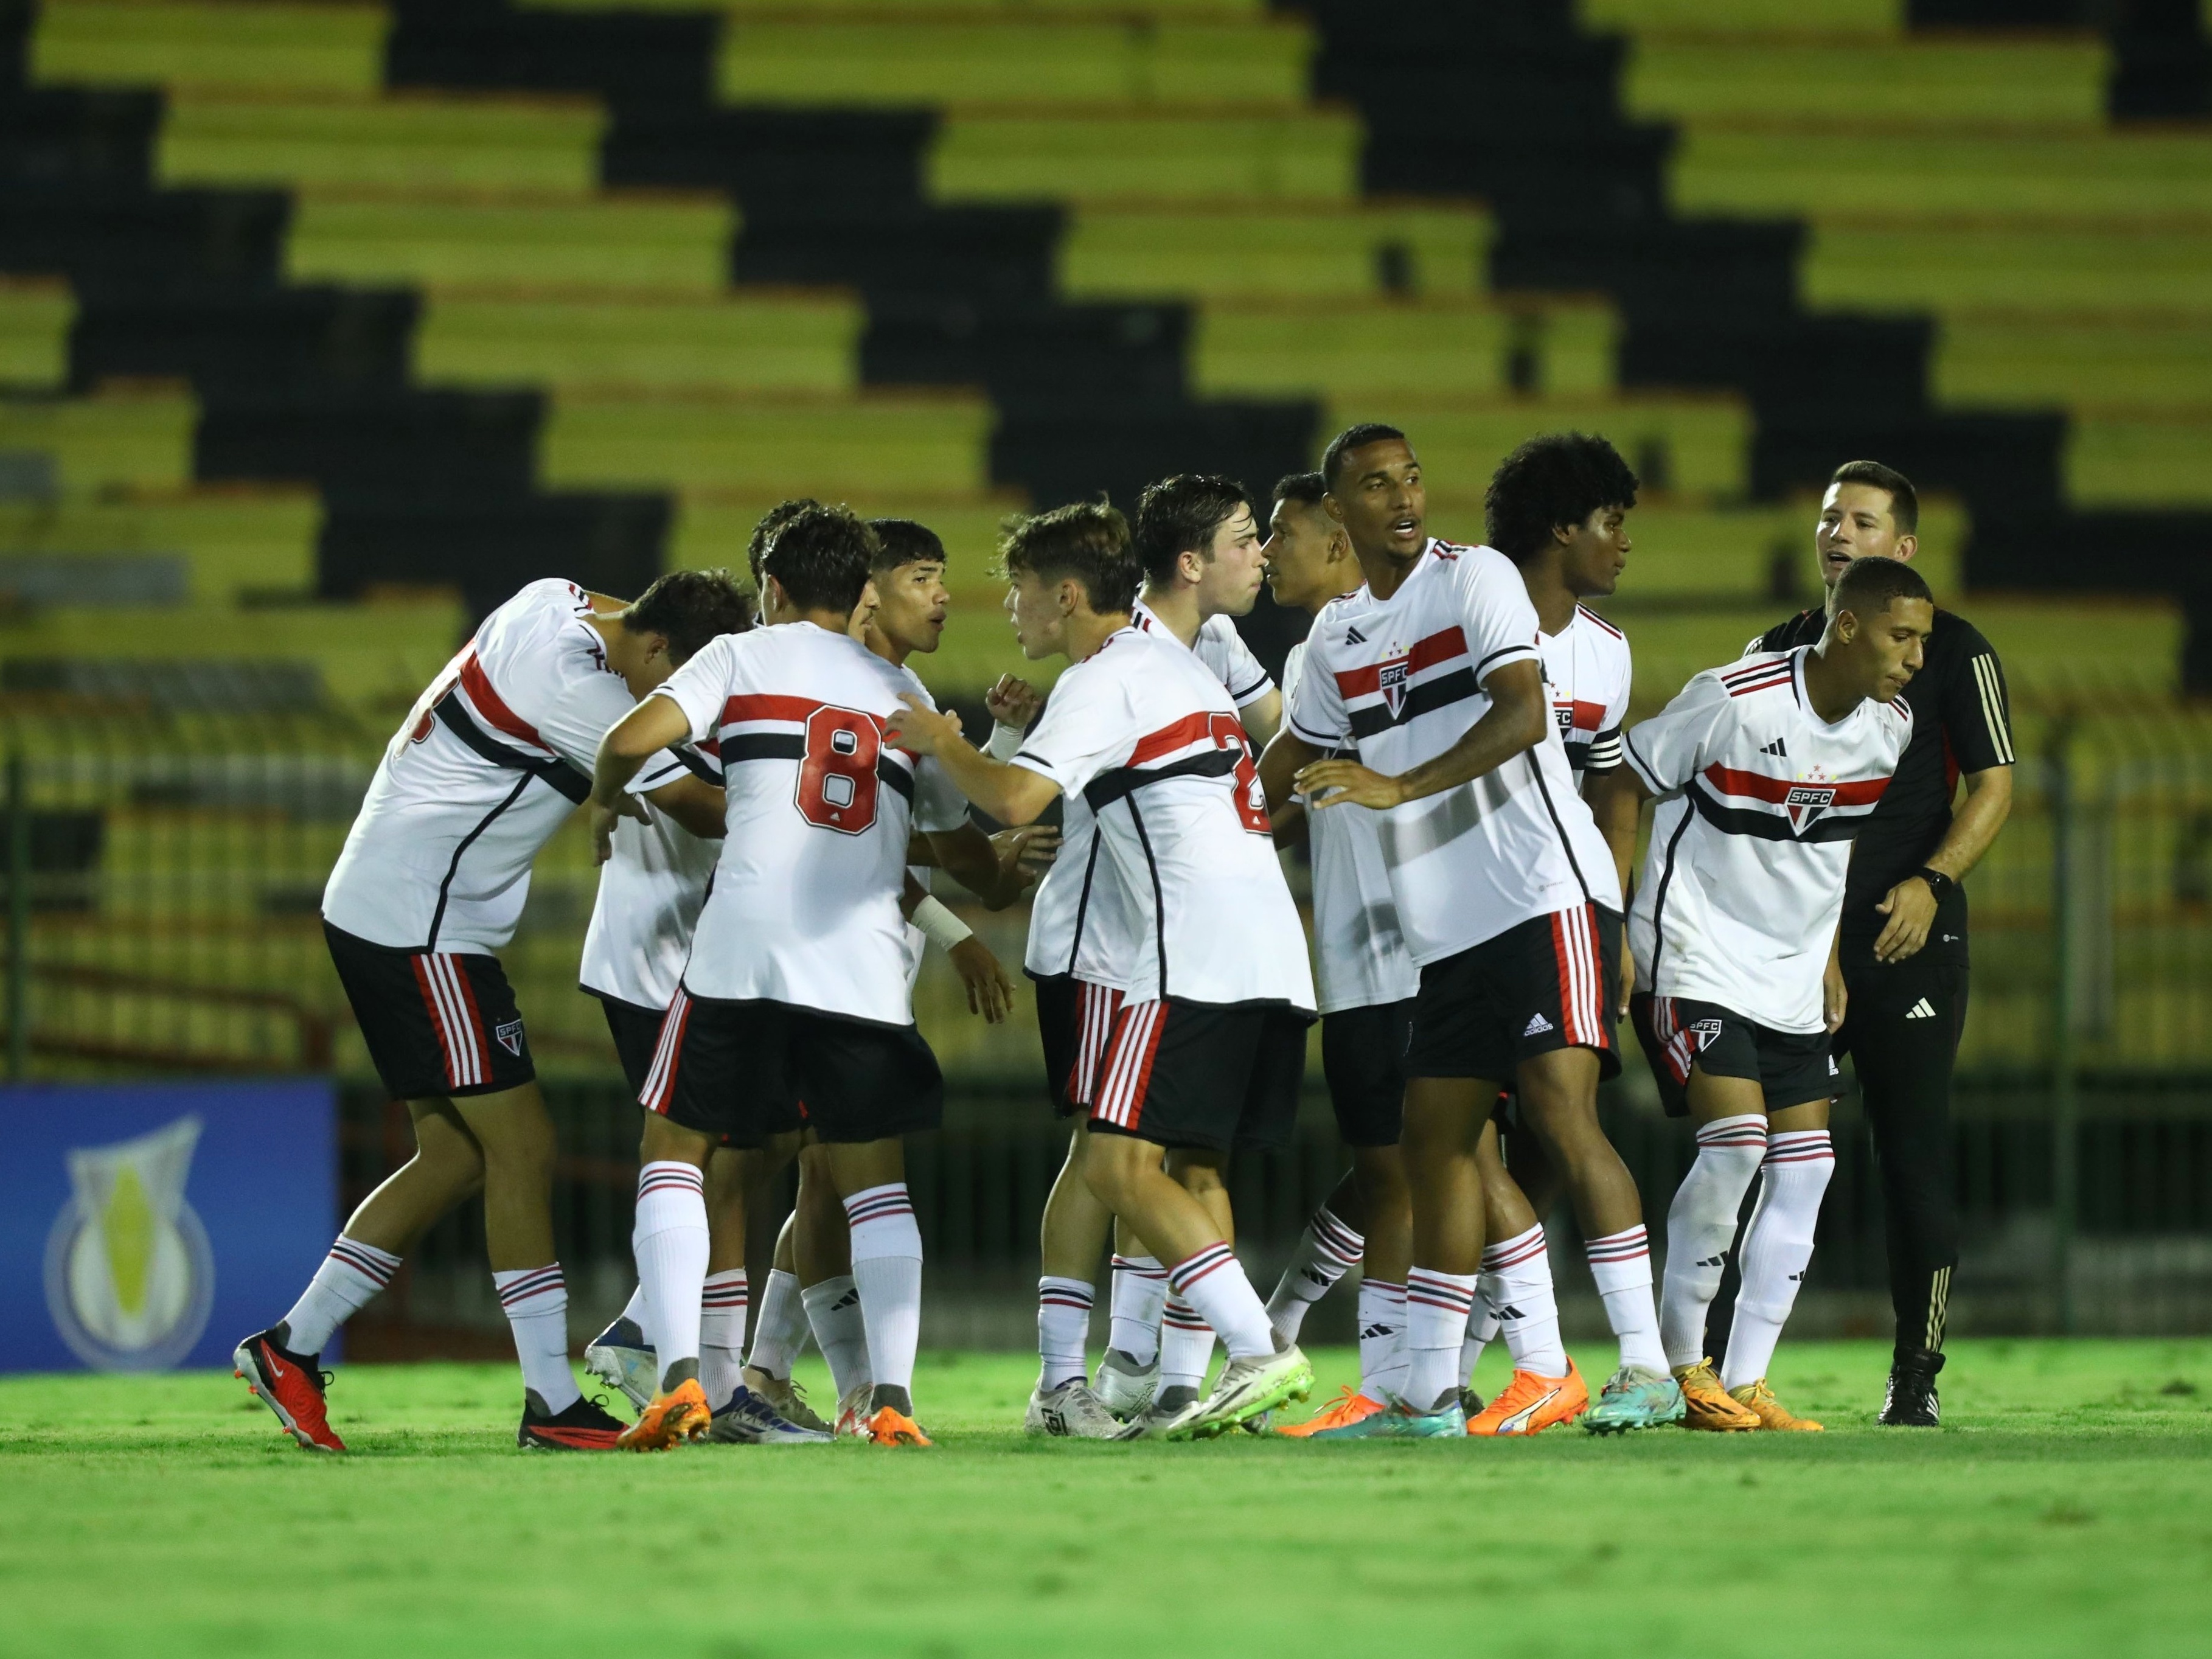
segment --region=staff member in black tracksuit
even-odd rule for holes
[[[1853,1059],[1875,1148],[1886,1208],[1887,1255],[1896,1322],[1895,1352],[1881,1423],[1934,1426],[1949,1284],[1959,1248],[1948,1095],[1968,998],[1967,905],[1960,883],[1990,846],[2010,811],[2014,751],[2002,667],[1985,639],[1966,619],[1938,608],[1923,667],[1904,695],[1915,715],[1913,735],[1887,790],[1857,837],[1840,926],[1840,950],[1849,1000],[1835,1050]],[[1877,555],[1909,561],[1917,550],[1917,494],[1905,476],[1876,462],[1853,461],[1838,469],[1826,494],[1814,539],[1821,577],[1831,590],[1853,557]],[[1815,608],[1768,630],[1749,648],[1773,652],[1818,641],[1826,612]]]

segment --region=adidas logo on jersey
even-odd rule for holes
[[[1778,738],[1760,749],[1758,752],[1778,758],[1787,758],[1787,752],[1784,739]]]
[[[1931,1018],[1936,1018],[1936,1012],[1924,997],[1916,1002],[1904,1018],[1910,1019]]]
[[[1366,642],[1366,637],[1356,628],[1346,629],[1346,643],[1360,644]]]
[[[1555,1029],[1541,1012],[1534,1014],[1522,1033],[1524,1038],[1552,1032]]]

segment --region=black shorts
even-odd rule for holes
[[[1411,1034],[1414,999],[1345,1010],[1322,1015],[1322,1048],[1324,1073],[1340,1137],[1346,1145],[1362,1147],[1395,1146],[1401,1139],[1407,1052]]]
[[[1464,951],[1423,968],[1405,1072],[1409,1078],[1476,1079],[1510,1084],[1520,1062],[1570,1046],[1592,1048],[1600,1055],[1601,1079],[1617,1076],[1620,1065],[1613,1012],[1619,977],[1621,925],[1619,915],[1601,907],[1585,905],[1529,920]]]
[[[1710,1076],[1743,1079],[1759,1082],[1769,1113],[1813,1102],[1832,1100],[1839,1091],[1839,1074],[1828,1032],[1782,1032],[1753,1022],[1717,1004],[1639,993],[1632,999],[1632,1020],[1658,1085],[1663,1107],[1669,1116],[1687,1115],[1686,1081],[1693,1066]]]
[[[1127,1134],[1170,1148],[1268,1150],[1289,1145],[1294,1127],[1305,1065],[1306,1030],[1312,1016],[1279,1005],[1209,1005],[1170,999],[1122,1003],[1104,1051],[1090,1121],[1092,1131]]]
[[[1041,1040],[1048,1089],[1056,1116],[1067,1117],[1086,1112],[1095,1092],[1100,1061],[1124,997],[1121,992],[1063,975],[1034,976]]]
[[[652,1064],[665,1012],[638,1005],[586,988],[586,993],[599,1001],[627,1082],[633,1093],[642,1093]]]
[[[640,1103],[672,1121],[742,1148],[756,1148],[805,1126],[827,1143],[863,1143],[937,1128],[942,1119],[943,1080],[933,1053],[915,1026],[890,1027],[839,1018],[772,1000],[729,1000],[695,998],[680,988],[665,1019]]]
[[[404,1100],[465,1097],[507,1091],[534,1080],[535,1073],[521,1017],[499,960],[489,955],[384,947],[325,924],[324,932],[334,963],[373,1062],[390,1097]]]

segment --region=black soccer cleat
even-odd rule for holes
[[[541,1397],[533,1390],[526,1390],[525,1409],[517,1434],[517,1444],[524,1449],[610,1451],[617,1449],[617,1438],[628,1425],[605,1410],[599,1400],[580,1397],[559,1413],[548,1413]]]
[[[1899,1352],[1893,1361],[1878,1421],[1883,1426],[1939,1427],[1940,1407],[1936,1378],[1946,1362],[1944,1354],[1915,1348]]]

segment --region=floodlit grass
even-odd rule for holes
[[[2201,1653],[2212,1605],[2212,1342],[1961,1342],[1944,1380],[1947,1428],[1927,1433],[1871,1428],[1887,1354],[1876,1344],[1784,1344],[1774,1378],[1787,1403],[1828,1420],[1827,1435],[1723,1437],[1663,1431],[1612,1443],[1561,1429],[1533,1442],[1314,1445],[1242,1437],[1200,1446],[1036,1443],[1018,1431],[1031,1367],[1020,1355],[926,1355],[916,1392],[937,1450],[696,1449],[659,1457],[521,1455],[513,1447],[516,1378],[501,1366],[350,1367],[336,1385],[333,1419],[357,1451],[343,1460],[300,1454],[228,1375],[0,1381],[0,1653],[622,1654],[732,1659],[805,1655],[1407,1654],[1797,1656]],[[1350,1353],[1319,1355],[1324,1389],[1352,1378]],[[1478,1385],[1504,1380],[1493,1354]]]

